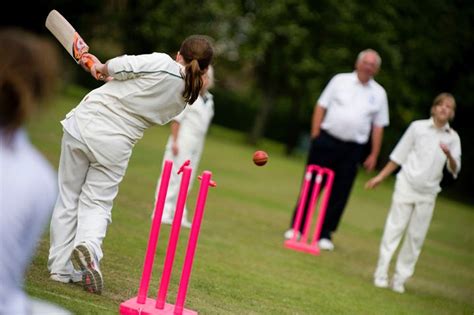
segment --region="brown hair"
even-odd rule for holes
[[[55,80],[57,73],[57,53],[55,48],[47,41],[29,32],[13,28],[0,30],[0,42],[4,48],[0,50],[0,129],[7,139],[13,134],[15,130],[21,127],[43,99],[50,94],[54,86]]]
[[[185,64],[185,87],[183,95],[187,103],[192,104],[198,98],[203,83],[201,77],[211,63],[213,56],[213,49],[208,37],[201,35],[192,35],[184,40],[179,51],[180,55],[183,57]]]
[[[452,120],[454,117],[454,112],[456,108],[456,102],[454,97],[452,94],[444,92],[437,95],[433,101],[433,103],[431,109],[431,115],[433,115],[433,111],[435,107],[441,104],[444,100],[448,99],[452,100],[454,106],[453,107],[453,113],[451,118],[450,116],[450,120]]]

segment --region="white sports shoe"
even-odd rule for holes
[[[292,239],[294,235],[294,230],[292,229],[287,230],[284,234],[284,238],[287,240]],[[298,240],[301,236],[301,234],[298,230],[297,235],[296,239]]]
[[[74,271],[73,274],[65,274],[51,273],[50,277],[50,281],[51,280],[63,283],[74,283],[81,282],[82,280],[82,273]]]
[[[391,287],[393,291],[398,293],[403,294],[405,291],[404,283],[403,282],[394,280]]]
[[[181,224],[182,227],[187,228],[191,228],[192,224],[187,219],[183,218]]]
[[[92,293],[101,294],[103,287],[103,278],[99,268],[99,264],[93,253],[89,249],[85,244],[78,244],[73,250],[71,257],[71,261],[75,270],[82,273],[82,285],[85,290]]]
[[[334,245],[331,240],[330,240],[326,238],[322,238],[318,241],[318,245],[320,249],[329,251],[333,251],[334,249]]]
[[[378,277],[374,278],[374,286],[380,288],[388,288],[389,286],[388,279],[385,277]]]

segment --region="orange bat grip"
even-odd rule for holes
[[[85,62],[86,67],[90,70],[94,64],[94,62],[91,57],[86,56],[85,58],[88,59]],[[104,75],[99,72],[97,72],[97,78],[95,78],[99,80],[103,80],[105,79]]]

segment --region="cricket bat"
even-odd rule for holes
[[[89,51],[89,47],[68,21],[56,10],[52,10],[48,15],[45,23],[46,27],[56,38],[73,58],[77,63],[79,63],[84,54]],[[87,68],[91,69],[94,64],[93,58],[88,57],[85,61]],[[98,79],[104,80],[104,76],[98,72]]]

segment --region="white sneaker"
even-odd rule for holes
[[[292,229],[287,230],[284,234],[284,238],[287,240],[288,240],[292,239],[294,235],[294,230]],[[296,239],[298,240],[301,236],[301,234],[298,230],[297,235]]]
[[[398,293],[403,294],[405,291],[404,283],[400,281],[395,281],[395,279],[392,283],[392,287],[391,287],[393,291]]]
[[[329,251],[333,251],[334,249],[334,245],[331,240],[324,238],[322,238],[318,241],[318,245],[320,249]]]
[[[388,279],[385,277],[378,277],[374,278],[374,286],[380,288],[388,288],[389,286]]]
[[[99,264],[92,252],[88,248],[85,244],[81,244],[76,246],[73,250],[71,257],[71,261],[75,270],[82,273],[82,285],[85,290],[92,293],[101,294],[103,287],[103,278],[99,268]]]
[[[181,224],[182,227],[187,228],[191,228],[192,224],[187,219],[183,218]]]
[[[74,271],[73,274],[65,274],[51,273],[50,277],[50,281],[51,280],[63,283],[74,283],[81,282],[82,280],[82,273]]]
[[[51,280],[63,283],[70,283],[72,280],[70,275],[68,274],[64,274],[52,273],[49,278]]]

